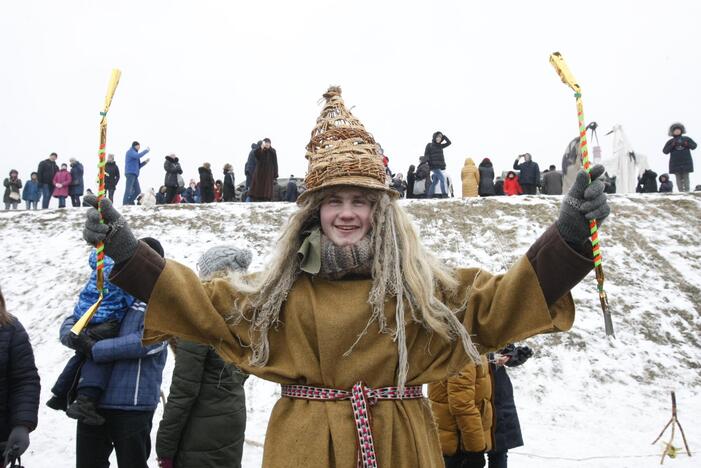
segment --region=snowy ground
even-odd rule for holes
[[[510,370],[526,445],[511,452],[512,466],[530,468],[657,467],[662,447],[650,445],[670,416],[669,390],[676,390],[680,416],[692,451],[701,448],[701,296],[700,195],[674,195],[664,196],[612,196],[613,215],[603,228],[604,262],[617,336],[615,342],[604,337],[593,274],[574,290],[579,315],[571,333],[538,337],[527,342],[536,350],[536,356],[523,367]],[[62,318],[72,310],[74,301],[89,273],[87,265],[88,248],[81,239],[82,210],[33,212],[0,213],[0,260],[5,267],[0,281],[10,310],[19,317],[30,333],[43,383],[39,428],[32,435],[32,445],[22,462],[33,468],[57,468],[74,466],[74,422],[44,406],[50,387],[70,353],[58,343],[57,334]],[[418,223],[425,242],[446,261],[462,265],[479,265],[494,272],[505,271],[556,217],[558,200],[548,196],[490,199],[404,202]],[[134,207],[125,213],[137,234],[160,238],[168,256],[193,267],[202,251],[215,244],[232,243],[250,248],[255,254],[253,269],[260,268],[282,222],[294,207],[283,204],[252,205],[230,204],[223,205],[165,207],[149,210]],[[249,417],[243,466],[260,467],[266,422],[278,391],[274,385],[251,377],[246,385]],[[692,460],[682,455],[664,465],[680,467],[698,466],[699,451]],[[168,393],[172,363],[170,359],[164,375],[163,392]],[[154,437],[161,412],[160,406],[154,419]]]

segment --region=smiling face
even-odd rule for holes
[[[320,209],[321,227],[324,234],[336,245],[341,247],[355,244],[365,237],[369,231],[371,226],[372,205],[366,193],[356,189],[348,188],[338,190],[327,197],[321,205]]]

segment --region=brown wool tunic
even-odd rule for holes
[[[175,336],[212,345],[224,359],[261,378],[283,384],[300,384],[348,390],[355,382],[362,381],[372,388],[396,385],[397,348],[390,335],[378,333],[377,324],[373,325],[350,356],[342,357],[364,328],[370,315],[368,300],[371,280],[323,280],[303,273],[293,287],[281,312],[282,326],[270,333],[270,359],[265,367],[249,366],[250,340],[247,321],[231,326],[224,319],[246,298],[224,280],[201,283],[194,272],[174,261],[163,262],[142,243],[135,256],[114,270],[110,280],[148,303],[143,340],[148,343]],[[539,333],[570,329],[574,318],[574,304],[568,290],[590,271],[593,262],[569,249],[552,227],[505,275],[494,275],[475,269],[458,270],[458,275],[465,290],[473,287],[467,309],[460,318],[482,353]],[[326,402],[281,398],[274,407],[266,435],[263,466],[271,468],[314,467],[354,468],[356,461],[356,439],[351,404],[347,401]],[[372,425],[379,467],[443,467],[443,461],[436,429],[426,400],[378,401],[372,409]],[[468,359],[460,344],[429,335],[420,325],[409,323],[406,328],[409,363],[408,385],[419,385],[441,380],[463,368]],[[391,299],[386,306],[387,325],[394,327],[395,302]]]

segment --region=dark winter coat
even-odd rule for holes
[[[504,180],[502,179],[497,179],[495,182],[495,192],[496,196],[503,196],[505,195],[504,190]]]
[[[668,174],[662,174],[658,179],[660,183],[659,190],[659,192],[664,193],[669,193],[673,192],[673,184],[671,180],[670,179]]]
[[[164,168],[165,172],[164,185],[170,188],[179,188],[178,175],[183,173],[181,166],[177,157],[165,156]]]
[[[266,150],[259,148],[255,151],[256,165],[248,195],[255,201],[269,201],[273,199],[274,184],[274,180],[278,178],[278,167],[276,151],[273,147]]]
[[[118,165],[114,162],[107,162],[105,168],[106,173],[105,178],[105,186],[107,190],[115,190],[120,178],[120,171]]]
[[[247,377],[234,366],[221,358],[209,346],[178,339],[175,351],[175,365],[170,391],[157,434],[156,451],[159,458],[172,458],[176,468],[197,467],[210,468],[240,467],[243,447],[246,422],[246,410],[243,384]]]
[[[99,408],[132,411],[153,411],[158,405],[163,371],[167,356],[167,344],[162,342],[146,346],[142,345],[146,304],[136,301],[130,308],[122,321],[118,337],[98,341],[92,348],[92,358],[97,363],[112,363],[112,373],[106,389],[102,394],[98,403]],[[60,332],[61,342],[68,347],[70,330],[77,320],[71,315],[63,321]]]
[[[55,175],[59,170],[59,168],[57,164],[49,158],[40,162],[37,171],[38,176],[38,180],[40,184],[44,184],[53,185],[53,179]]]
[[[407,173],[407,187],[406,198],[414,198],[413,191],[414,193],[414,184],[416,179],[415,168],[412,164]]]
[[[493,377],[493,401],[496,418],[496,422],[494,434],[495,442],[494,451],[504,451],[524,445],[518,415],[514,401],[513,388],[505,367],[490,364]],[[510,345],[499,353],[509,356],[510,360],[506,363],[506,367],[515,367],[523,364],[528,358],[521,355],[518,351],[521,347]]]
[[[69,186],[69,195],[74,196],[82,196],[84,193],[84,169],[82,163],[76,161],[76,162],[71,164],[70,172],[71,174],[71,182]]]
[[[10,193],[13,192],[20,196],[20,190],[23,184],[19,178],[13,179],[8,178],[5,178],[3,184],[5,188],[3,199],[3,203],[18,203],[20,199],[14,200],[10,198]]]
[[[244,171],[246,178],[246,187],[250,188],[252,181],[253,175],[255,171],[256,165],[256,159],[255,154],[256,150],[260,147],[261,142],[251,144],[251,149],[248,156]]]
[[[669,173],[673,174],[690,173],[694,172],[692,155],[691,154],[691,150],[697,149],[697,145],[691,138],[682,135],[682,136],[671,138],[665,145],[662,153],[670,155],[669,166]]]
[[[657,173],[651,170],[646,170],[643,175],[638,178],[638,185],[635,192],[642,193],[654,193],[658,192],[657,183]]]
[[[426,161],[422,161],[419,165],[416,170],[415,176],[415,180],[422,180],[428,178],[430,171],[429,163]]]
[[[449,146],[450,146],[451,142],[448,138],[444,136],[445,143],[436,143],[435,139],[426,145],[424,154],[431,170],[437,169],[444,170],[446,169],[446,164],[443,150]]]
[[[224,171],[223,188],[223,202],[231,202],[235,200],[236,185],[235,184],[235,177],[233,171],[228,172]]]
[[[492,162],[487,160],[481,162],[478,168],[480,177],[479,188],[478,193],[480,197],[489,196],[494,196],[496,193],[494,182],[494,177],[495,175]]]
[[[285,195],[285,200],[292,203],[296,202],[299,195],[297,184],[291,178],[287,185]]]
[[[0,326],[0,442],[7,441],[9,434],[13,428],[19,425],[25,425],[30,431],[35,429],[37,424],[40,393],[40,381],[28,335],[20,322],[12,316],[9,324]],[[0,300],[0,307],[4,307],[3,302]]]
[[[39,187],[39,183],[31,180],[30,180],[25,183],[23,192],[22,193],[22,200],[27,201],[34,202],[38,202],[41,197],[41,192]]]
[[[520,164],[518,158],[513,165],[513,169],[519,171],[518,181],[522,185],[534,185],[539,186],[541,181],[540,178],[540,170],[538,164],[532,161],[525,161]]]
[[[563,191],[563,176],[561,172],[556,170],[553,170],[548,172],[542,176],[542,193],[549,195],[562,195]]]
[[[198,169],[200,177],[200,185],[199,183],[201,198],[200,202],[205,203],[210,203],[214,202],[214,187],[215,181],[211,169],[208,169],[203,166]]]

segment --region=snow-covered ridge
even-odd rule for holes
[[[701,446],[701,391],[701,194],[673,195],[611,196],[613,214],[601,229],[604,263],[617,340],[605,339],[593,274],[574,290],[579,313],[572,332],[538,337],[527,342],[537,351],[535,357],[521,368],[511,370],[526,446],[511,453],[512,465],[522,467],[657,466],[659,459],[651,456],[618,459],[564,460],[594,457],[653,455],[660,450],[650,444],[669,417],[669,390],[676,389],[682,423],[693,451]],[[63,317],[71,312],[76,296],[89,275],[88,252],[81,235],[84,210],[71,209],[34,212],[0,213],[0,258],[4,267],[0,282],[11,312],[18,316],[30,333],[42,379],[42,403],[46,401],[50,387],[70,353],[58,343],[57,332]],[[479,266],[498,273],[512,264],[556,217],[560,199],[553,197],[502,197],[487,199],[410,201],[402,203],[415,219],[426,244],[442,258],[454,265]],[[254,252],[253,270],[261,268],[280,228],[295,206],[275,203],[165,206],[147,210],[137,206],[123,211],[137,235],[159,238],[168,257],[193,267],[204,249],[223,242],[249,248]],[[68,467],[74,465],[74,422],[42,405],[38,430],[32,436],[32,447],[23,460],[30,467]],[[276,387],[251,377],[246,385],[249,415],[244,467],[260,466],[261,450],[255,442],[263,442],[268,413],[276,398]],[[688,467],[695,460],[681,456],[667,465]],[[162,390],[167,394],[172,366],[169,361]],[[161,409],[154,418],[154,435]]]

